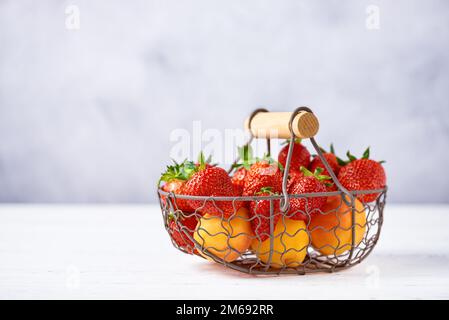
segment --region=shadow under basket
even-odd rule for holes
[[[283,194],[267,196],[217,197],[177,195],[158,188],[158,195],[165,227],[171,237],[173,245],[184,253],[196,255],[245,273],[260,275],[267,274],[305,274],[317,272],[332,272],[346,269],[361,262],[371,253],[379,238],[383,220],[383,212],[385,205],[387,187],[376,190],[348,191],[340,183],[330,167],[313,137],[318,130],[318,122],[310,121],[312,112],[309,108],[301,107],[290,113],[269,113],[276,123],[270,125],[260,119],[255,122],[259,128],[263,125],[276,133],[275,138],[290,138],[290,146],[283,177]],[[337,187],[337,191],[305,194],[287,194],[287,182],[294,140],[299,137],[310,140],[314,148]],[[266,132],[256,131],[251,124],[258,115],[266,113],[266,109],[257,109],[249,118],[246,125],[252,134],[247,144],[251,144],[254,138],[266,137],[269,154],[271,136]],[[251,203],[256,207],[262,202],[269,202],[270,216],[250,215],[248,209]],[[287,203],[294,198],[303,201],[305,209],[299,212],[289,212]],[[326,205],[320,210],[308,210],[312,200],[318,197],[327,199]],[[179,204],[187,201],[196,201],[196,210],[192,212],[183,212]],[[252,230],[263,224],[269,227],[269,232],[255,234]],[[205,215],[205,208],[213,208],[222,214]],[[182,246],[175,240],[173,234],[173,224],[175,224],[178,239],[182,237]],[[234,210],[225,214],[221,209],[225,203]],[[374,201],[363,202],[367,194]],[[196,223],[189,225],[183,222],[188,219]]]

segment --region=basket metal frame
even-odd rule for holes
[[[184,216],[190,217],[194,215],[198,220],[202,217],[201,208],[208,203],[213,205],[220,211],[217,202],[223,201],[232,202],[234,212],[231,216],[226,218],[222,214],[222,221],[234,218],[238,207],[237,203],[243,202],[266,200],[270,201],[270,249],[268,263],[262,263],[251,250],[242,254],[236,261],[228,262],[209,251],[217,248],[205,248],[190,235],[195,230],[190,230],[176,220],[177,225],[182,234],[194,244],[195,248],[188,250],[179,246],[171,239],[174,246],[185,253],[190,254],[196,250],[196,254],[204,258],[206,257],[229,268],[245,273],[258,275],[269,274],[298,274],[303,275],[308,273],[323,272],[333,272],[349,268],[365,259],[372,251],[378,241],[383,223],[383,211],[385,206],[387,187],[376,190],[349,191],[343,187],[334,173],[318,145],[313,137],[309,138],[311,143],[333,181],[337,187],[337,191],[329,192],[294,194],[288,194],[287,185],[294,143],[296,137],[292,129],[293,119],[302,111],[313,112],[309,107],[299,107],[292,113],[289,124],[291,135],[286,163],[284,170],[282,188],[282,195],[259,196],[221,197],[180,195],[172,192],[165,192],[158,186],[158,198],[162,210],[165,228],[170,235],[169,214],[176,213],[175,217]],[[297,230],[307,232],[309,236],[309,244],[300,250],[307,250],[307,256],[300,266],[294,267],[285,266],[276,268],[272,267],[272,258],[274,242],[274,215],[280,215],[279,219],[288,219],[289,199],[300,198],[309,199],[315,197],[340,196],[342,202],[340,206],[344,204],[350,209],[351,217],[351,246],[344,254],[331,256],[323,255],[313,248],[310,242],[310,230],[308,230],[310,219],[305,229]],[[356,244],[356,228],[361,226],[355,224],[357,214],[363,214],[356,211],[355,199],[357,195],[378,193],[377,199],[372,203],[363,203],[364,208],[363,212],[366,216],[365,233],[361,242]],[[185,213],[178,209],[176,204],[178,199],[203,201],[203,205],[192,213]],[[251,120],[260,112],[268,112],[267,109],[259,108],[250,115],[248,124],[251,134],[245,145],[250,145],[254,139],[251,129]],[[309,212],[307,208],[303,214],[310,218],[310,214],[329,214],[321,212]],[[274,212],[274,201],[279,202],[281,210],[277,213]],[[271,153],[271,140],[267,137],[267,154]],[[233,165],[228,172],[232,173]],[[247,220],[252,220],[256,217],[251,217]],[[234,163],[239,161],[238,156]],[[201,228],[200,224],[197,228]],[[230,246],[231,250],[235,250]]]

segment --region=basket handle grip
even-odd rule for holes
[[[266,138],[270,139],[274,138],[283,139],[290,139],[293,133],[297,138],[310,138],[316,135],[319,129],[319,123],[317,117],[312,112],[304,111],[299,111],[292,121],[291,120],[292,112],[259,112],[245,120],[245,129],[249,130],[254,137],[259,138]],[[290,130],[290,120],[291,122],[291,126],[292,132]]]

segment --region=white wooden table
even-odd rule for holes
[[[349,270],[332,274],[320,274],[301,276],[256,277],[243,274],[206,261],[197,257],[183,254],[172,247],[162,223],[160,211],[157,206],[116,206],[94,205],[90,206],[22,205],[0,205],[0,298],[73,299],[309,299],[369,298],[380,299],[449,298],[449,206],[409,206],[387,205],[383,232],[378,246],[363,263]]]

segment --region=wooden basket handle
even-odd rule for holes
[[[250,131],[255,138],[267,138],[271,139],[275,138],[282,139],[287,139],[291,138],[291,134],[289,124],[293,112],[260,112],[255,114],[252,119],[248,118],[245,122],[245,128]],[[316,135],[319,129],[319,121],[313,113],[305,111],[300,111],[295,117],[292,122],[292,130],[297,138],[310,138]]]

